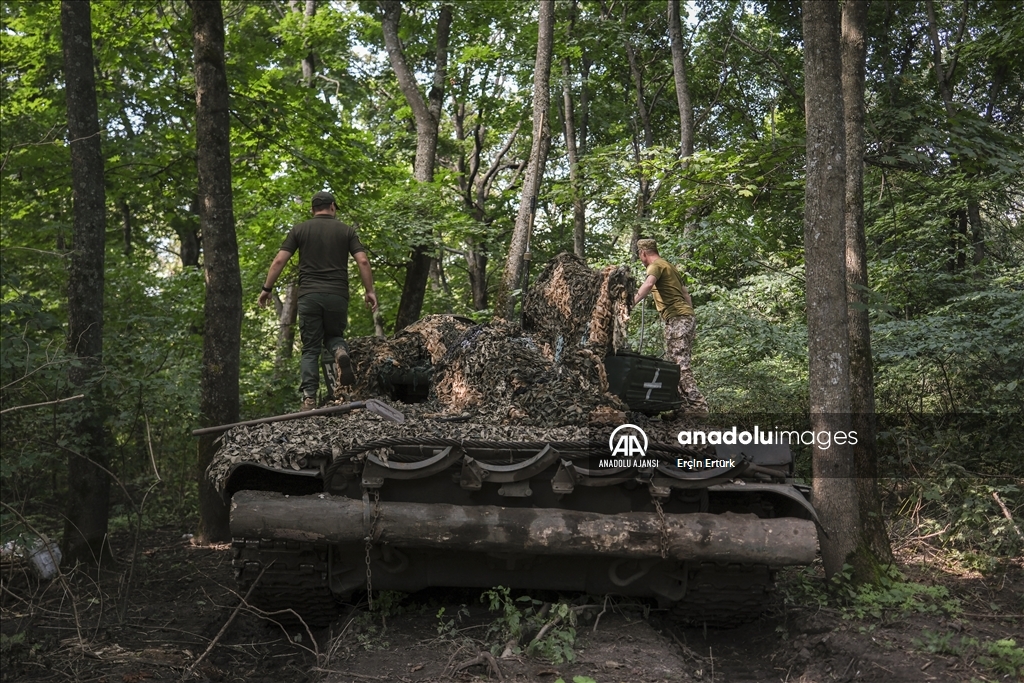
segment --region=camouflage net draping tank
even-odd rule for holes
[[[324,623],[335,617],[336,601],[381,589],[411,591],[433,585],[565,590],[655,597],[685,620],[727,626],[756,616],[765,606],[776,566],[811,563],[817,550],[814,514],[803,491],[791,483],[792,459],[787,447],[710,447],[697,451],[678,445],[674,436],[683,425],[632,412],[621,397],[643,394],[609,391],[609,386],[651,385],[674,365],[639,357],[656,369],[652,377],[608,376],[609,358],[621,359],[635,283],[625,268],[588,269],[579,258],[563,253],[545,267],[524,299],[524,329],[504,320],[485,325],[451,315],[428,316],[388,339],[360,338],[348,342],[356,379],[343,401],[381,400],[405,414],[400,424],[366,410],[229,429],[207,475],[230,503],[236,574],[243,593],[256,584],[249,601],[269,613],[297,614],[308,623]],[[611,457],[610,432],[628,423],[646,439],[645,459],[626,464]],[[680,457],[708,466],[678,467]]]

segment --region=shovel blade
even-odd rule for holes
[[[382,402],[375,399],[370,399],[365,402],[365,409],[370,412],[378,415],[391,422],[401,423],[405,423],[405,417],[403,413]]]

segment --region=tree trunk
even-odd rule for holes
[[[287,285],[279,316],[279,328],[276,347],[275,365],[280,365],[283,361],[292,357],[295,343],[295,331],[297,315],[298,289],[297,283],[292,282]]]
[[[966,210],[959,208],[953,216],[953,271],[957,272],[965,267],[968,244],[972,247],[972,263],[978,265],[984,260],[985,248],[979,203],[977,199],[968,196],[966,203]],[[939,36],[934,1],[926,0],[926,8],[928,31],[931,43],[933,67],[939,93],[947,114],[951,119],[956,113],[956,107],[953,101],[953,77],[957,63],[958,45],[951,51],[954,56],[947,68],[943,69],[942,58],[942,46]],[[985,114],[986,120],[990,121],[991,103]],[[962,39],[965,27],[962,23],[958,35]],[[969,222],[971,235],[968,239],[967,222]],[[965,6],[962,22],[967,18]],[[977,173],[967,174],[973,179]],[[959,160],[954,165],[959,166]]]
[[[397,547],[435,549],[445,551],[508,552],[514,544],[527,554],[619,557],[761,564],[780,566],[809,564],[815,556],[814,523],[794,518],[758,519],[752,515],[688,514],[658,514],[654,512],[628,512],[610,514],[546,508],[522,508],[481,505],[463,506],[441,503],[380,502],[379,542]],[[232,530],[240,536],[312,542],[343,543],[361,542],[364,537],[364,502],[340,496],[286,496],[274,492],[241,491],[233,497]]]
[[[585,259],[586,209],[580,186],[579,173],[579,156],[576,140],[575,117],[570,78],[570,61],[568,57],[562,57],[563,92],[563,108],[564,130],[569,165],[570,183],[573,199],[573,251],[575,255]]]
[[[578,148],[580,156],[586,156],[588,148],[589,134],[590,96],[588,85],[591,65],[591,60],[584,54],[581,60],[581,78],[580,101],[580,122],[578,134]]]
[[[480,168],[485,134],[482,127],[483,112],[480,111],[473,132],[473,149],[471,158],[467,168],[466,155],[461,153],[456,164],[461,198],[466,209],[476,222],[485,226],[492,222],[485,209],[485,204],[489,191],[491,182],[501,165],[502,158],[511,146],[511,139],[500,151],[490,169],[481,175]],[[465,240],[466,247],[465,256],[471,292],[472,308],[477,311],[485,310],[488,306],[488,298],[486,269],[488,258],[483,244],[474,236],[467,236]],[[464,124],[466,112],[465,103],[459,103],[453,117],[456,139],[462,147],[467,138]],[[510,138],[515,138],[515,130]]]
[[[839,3],[803,0],[806,133],[806,177],[804,229],[809,367],[809,393],[812,430],[833,432],[850,429],[849,348],[844,259],[845,247],[844,225],[845,163],[841,65],[840,12]],[[813,448],[813,499],[827,534],[819,538],[826,577],[838,574],[857,549],[860,532],[852,453],[848,446],[835,445],[825,450],[816,444]]]
[[[133,235],[131,209],[129,202],[122,198],[120,204],[122,219],[123,252],[126,256],[130,256],[133,250],[132,239]]]
[[[472,303],[474,311],[481,311],[488,309],[488,286],[486,270],[488,258],[486,253],[475,239],[466,239],[466,256],[468,272],[471,288]]]
[[[846,154],[845,225],[847,297],[849,318],[851,413],[858,440],[853,448],[860,519],[865,541],[873,555],[885,562],[892,562],[893,556],[884,523],[877,481],[878,474],[876,449],[875,408],[867,293],[868,289],[863,191],[864,154],[865,76],[867,0],[847,0],[843,6],[842,21],[843,52],[842,56]]]
[[[683,43],[683,38],[680,20],[680,0],[668,0],[668,24],[671,46],[672,59],[680,126],[680,157],[685,159],[693,155],[694,149],[694,118],[688,85],[685,61],[686,52]]]
[[[313,51],[308,37],[304,37],[303,48],[308,52],[301,61],[302,77],[302,82],[304,86],[308,88],[312,86],[315,66],[315,55]],[[299,7],[299,0],[289,0],[288,5],[290,11],[295,13],[302,12],[304,17],[303,24],[303,30],[307,29],[311,18],[315,16],[316,10],[316,0],[305,0],[303,9]]]
[[[416,81],[415,75],[405,59],[399,37],[399,25],[402,7],[400,0],[380,0],[379,4],[383,11],[382,30],[389,59],[401,89],[413,112],[417,133],[417,143],[414,171],[415,180],[426,183],[433,182],[440,113],[444,95],[444,87],[447,69],[447,54],[452,15],[450,5],[442,5],[439,13],[436,38],[435,67],[431,88],[425,101]],[[406,267],[406,275],[394,330],[400,330],[419,319],[430,268],[432,243],[414,245],[412,255]]]
[[[550,73],[552,58],[554,18],[554,0],[538,0],[538,43],[535,64],[533,102],[533,129],[530,159],[524,179],[522,194],[498,298],[496,316],[511,320],[514,314],[515,302],[514,291],[520,287],[524,266],[524,257],[529,248],[539,189],[543,174],[550,141],[550,132],[548,121]]]
[[[192,0],[196,100],[196,130],[200,226],[203,240],[206,293],[200,407],[200,423],[205,426],[237,422],[239,414],[239,377],[242,294],[232,200],[229,103],[224,54],[224,28],[220,0]],[[205,472],[216,450],[213,436],[203,436],[199,442],[198,475],[199,479],[200,537],[206,542],[229,540],[228,510],[218,493],[205,477]]]
[[[307,37],[304,46],[307,50],[307,54],[302,61],[302,65],[303,82],[306,87],[311,87],[314,79],[315,57]],[[304,12],[304,26],[308,26],[309,21],[315,16],[316,8],[316,0],[306,0]]]
[[[66,562],[94,562],[111,557],[106,542],[108,524],[109,482],[105,426],[105,403],[98,378],[102,374],[105,234],[106,219],[104,173],[96,98],[91,26],[90,3],[66,1],[60,3],[66,102],[71,155],[73,217],[73,242],[68,289],[68,352],[80,361],[68,371],[72,391],[84,393],[87,398],[74,408],[75,423],[72,429],[78,440],[68,460],[68,495],[62,544]]]

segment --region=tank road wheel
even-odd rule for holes
[[[337,603],[329,587],[328,564],[329,551],[326,545],[316,545],[306,542],[246,538],[232,540],[233,565],[240,595],[244,596],[260,573],[265,572],[248,600],[249,604],[261,611],[266,618],[289,625],[299,625],[301,620],[312,629],[327,626],[337,617]]]
[[[754,566],[703,564],[689,572],[686,596],[672,605],[671,612],[673,619],[690,626],[701,626],[705,624],[717,628],[733,628],[757,619],[767,608],[774,588],[774,581],[771,570],[766,566]]]

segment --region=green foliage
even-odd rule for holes
[[[908,581],[904,575],[892,567],[881,573],[876,583],[857,585],[853,583],[853,567],[845,564],[843,572],[834,576],[830,581],[823,580],[811,566],[792,572],[782,584],[782,592],[787,604],[802,605],[814,604],[820,607],[834,606],[840,611],[844,619],[854,619],[883,624],[892,624],[912,614],[938,614],[955,616],[962,611],[959,600],[951,596],[945,586],[930,586]]]
[[[866,584],[854,587],[849,582],[849,576],[845,576],[843,581],[835,582],[840,596],[844,601],[844,617],[849,618],[878,620],[883,623],[891,623],[913,613],[955,615],[961,611],[959,600],[951,597],[948,590],[943,586],[927,586],[907,581],[897,570],[893,569],[888,574],[880,577],[877,584]]]
[[[437,631],[439,637],[451,640],[459,639],[459,627],[464,620],[469,617],[469,610],[465,605],[461,605],[454,615],[449,618],[446,614],[446,607],[441,607],[436,614],[436,618],[438,622]]]
[[[1019,647],[1014,639],[1002,639],[985,643],[982,649],[984,653],[978,656],[978,662],[998,675],[1019,676],[1024,676],[1024,648]]]
[[[973,660],[996,676],[1024,676],[1024,648],[1018,647],[1014,639],[1006,639],[983,641],[975,637],[958,634],[952,631],[940,632],[924,629],[921,638],[912,639],[913,646],[927,653],[953,656],[966,660]]]
[[[375,597],[371,609],[357,615],[352,621],[352,631],[359,646],[368,651],[389,649],[390,643],[386,640],[387,632],[387,619],[405,613],[405,607],[402,603],[408,595],[395,591],[380,591]]]
[[[917,534],[934,538],[934,542],[943,547],[948,557],[967,568],[989,573],[998,570],[1002,564],[1024,551],[1024,543],[1017,534],[1014,522],[1005,517],[1000,501],[1011,511],[1018,510],[1021,504],[1020,476],[1011,476],[1002,483],[997,479],[980,478],[964,469],[963,465],[952,462],[938,462],[929,477],[909,480],[900,493],[905,496],[902,511],[916,510]],[[1002,472],[1004,476],[1013,472]]]
[[[486,640],[492,643],[491,653],[498,656],[508,644],[514,643],[513,649],[515,653],[522,651],[531,656],[536,656],[554,663],[570,662],[575,659],[576,615],[570,606],[564,602],[552,603],[548,609],[542,609],[545,603],[529,596],[523,596],[513,599],[508,588],[499,586],[484,592],[479,600],[488,605],[489,611],[499,613],[498,617],[489,625]],[[519,643],[529,634],[536,634],[524,650]]]
[[[806,324],[801,315],[797,299],[802,293],[793,287],[793,279],[801,276],[798,272],[768,273],[746,278],[734,290],[718,287],[694,288],[694,297],[712,291],[712,300],[698,309],[698,334],[695,350],[701,361],[694,367],[698,383],[715,410],[726,412],[763,412],[768,405],[776,413],[799,413],[806,404]]]

